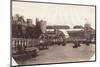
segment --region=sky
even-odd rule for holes
[[[76,25],[80,25],[84,26],[85,23],[87,23],[91,24],[91,27],[95,29],[95,7],[93,6],[83,6],[69,5],[53,4],[42,3],[38,3],[24,2],[12,2],[12,15],[15,16],[13,15],[18,14],[24,16],[25,20],[27,18],[31,18],[33,20],[33,24],[35,24],[35,20],[37,17],[41,20],[42,19],[46,21],[47,21],[47,25],[67,25],[71,27],[71,28]]]

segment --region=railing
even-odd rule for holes
[[[31,39],[19,38],[12,38],[12,48],[16,48],[20,46],[22,48],[28,47],[32,47],[37,44],[36,42],[38,41],[35,39]]]

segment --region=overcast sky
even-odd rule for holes
[[[88,22],[88,24],[89,22],[94,29],[95,27],[95,7],[91,6],[93,7],[87,6],[83,6],[67,5],[51,4],[42,3],[38,3],[22,2],[13,2],[12,5],[12,15],[18,14],[22,15],[26,18],[30,18],[32,19],[34,24],[35,24],[35,20],[37,16],[39,19],[42,19],[47,21],[47,25],[70,25],[68,26],[72,27],[76,25],[83,25]]]

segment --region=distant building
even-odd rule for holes
[[[27,26],[28,26],[32,27],[33,26],[32,21],[32,19],[27,19],[26,23],[27,21]]]
[[[47,29],[69,29],[71,28],[67,25],[53,25],[51,26],[49,25],[48,24]]]
[[[27,19],[27,21],[25,21],[24,16],[23,16],[15,15],[17,16],[13,16],[12,19],[12,37],[19,38],[23,38],[27,37],[29,35],[26,36],[26,34],[27,30],[25,30],[29,27],[34,28],[34,25],[32,23],[32,19]]]
[[[45,33],[46,31],[46,24],[47,22],[43,20],[38,20],[40,19],[36,18],[36,27],[37,31],[39,31],[41,33]]]
[[[74,29],[83,29],[84,27],[80,25],[77,25],[72,28]]]
[[[87,23],[84,25],[84,29],[85,37],[88,39],[90,39],[94,37],[95,39],[95,31],[91,26],[91,25]]]

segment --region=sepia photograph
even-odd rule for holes
[[[12,60],[11,64],[15,66],[14,63],[15,61],[17,64],[17,66],[33,65],[52,64],[64,63],[83,62],[92,62],[96,61],[96,6],[94,5],[88,5],[74,4],[56,3],[45,2],[27,1],[12,1],[11,10],[11,62]],[[94,59],[91,59],[92,58]]]

